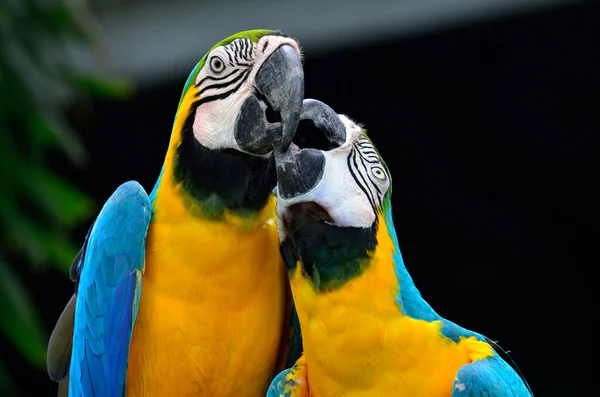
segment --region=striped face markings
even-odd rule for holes
[[[386,168],[382,163],[379,155],[372,143],[364,134],[360,134],[355,139],[347,159],[348,168],[354,180],[367,197],[375,215],[383,204],[383,200],[390,184],[390,179]]]
[[[303,93],[303,74],[298,78],[297,66],[301,58],[301,52],[297,42],[292,38],[274,33],[264,35],[256,40],[256,36],[240,36],[227,43],[213,48],[205,57],[191,87],[187,91],[191,99],[188,115],[196,141],[210,150],[231,149],[257,156],[266,156],[272,145],[269,141],[277,138],[277,126],[271,126],[266,114],[282,117],[281,112],[300,106]],[[288,84],[302,86],[302,92],[295,90],[283,91]],[[269,128],[275,132],[267,134]],[[285,56],[291,62],[286,63]]]
[[[385,164],[363,128],[343,114],[337,115],[345,127],[346,135],[345,142],[340,146],[329,150],[303,149],[294,154],[287,160],[285,168],[281,168],[277,178],[283,181],[286,171],[293,178],[300,179],[302,175],[297,172],[310,173],[317,176],[318,182],[310,184],[303,181],[285,194],[278,192],[278,202],[277,209],[280,222],[280,238],[285,238],[295,217],[308,209],[316,213],[314,203],[328,216],[319,218],[323,222],[335,227],[369,228],[373,227],[382,211],[387,196],[391,189],[391,176]],[[318,152],[325,159],[321,162],[306,161],[317,157]],[[302,203],[311,203],[312,207]],[[281,184],[281,188],[288,186]]]
[[[200,98],[200,104],[219,99],[223,99],[237,91],[248,78],[256,62],[255,51],[255,46],[250,39],[244,38],[234,40],[228,44],[214,49],[208,56],[204,67],[202,71],[198,76],[196,86],[198,90],[197,94]]]

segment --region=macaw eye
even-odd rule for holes
[[[225,68],[225,64],[224,62],[221,58],[217,56],[213,56],[210,61],[210,68],[213,73],[218,74],[222,72]]]
[[[382,167],[379,166],[375,166],[371,168],[371,171],[373,175],[376,178],[383,181],[387,179],[386,173],[385,172]]]

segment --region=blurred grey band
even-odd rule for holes
[[[585,0],[302,0],[241,1],[237,0],[148,0],[142,1],[122,2],[120,8],[114,6],[102,13],[100,33],[106,44],[105,53],[111,71],[132,79],[141,86],[187,75],[202,54],[216,42],[238,31],[261,28],[279,29],[297,38],[309,57],[324,51],[344,49],[373,41],[404,37],[521,13],[580,3]],[[78,65],[93,69],[98,67],[98,59],[74,47],[69,50]]]

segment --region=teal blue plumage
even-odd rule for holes
[[[78,278],[73,343],[70,370],[69,397],[85,396],[106,397],[124,395],[130,341],[140,295],[145,253],[145,240],[151,216],[151,205],[148,195],[137,182],[131,181],[120,186],[107,201],[89,232],[78,265]]]
[[[452,397],[529,397],[533,395],[524,380],[501,358],[496,353],[494,356],[465,365],[457,373],[453,389]]]

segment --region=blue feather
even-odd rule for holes
[[[464,366],[458,371],[453,387],[452,397],[528,397],[532,395],[529,389],[526,385],[513,369],[503,360],[498,355],[492,357],[484,360],[479,360]]]
[[[141,290],[141,277],[145,256],[145,241],[152,212],[149,197],[139,183],[131,181],[120,186],[106,202],[89,233],[85,255],[80,259],[78,288],[74,324],[73,349],[70,370],[69,397],[85,396],[105,397],[112,396],[122,396],[125,386],[130,342]]]

